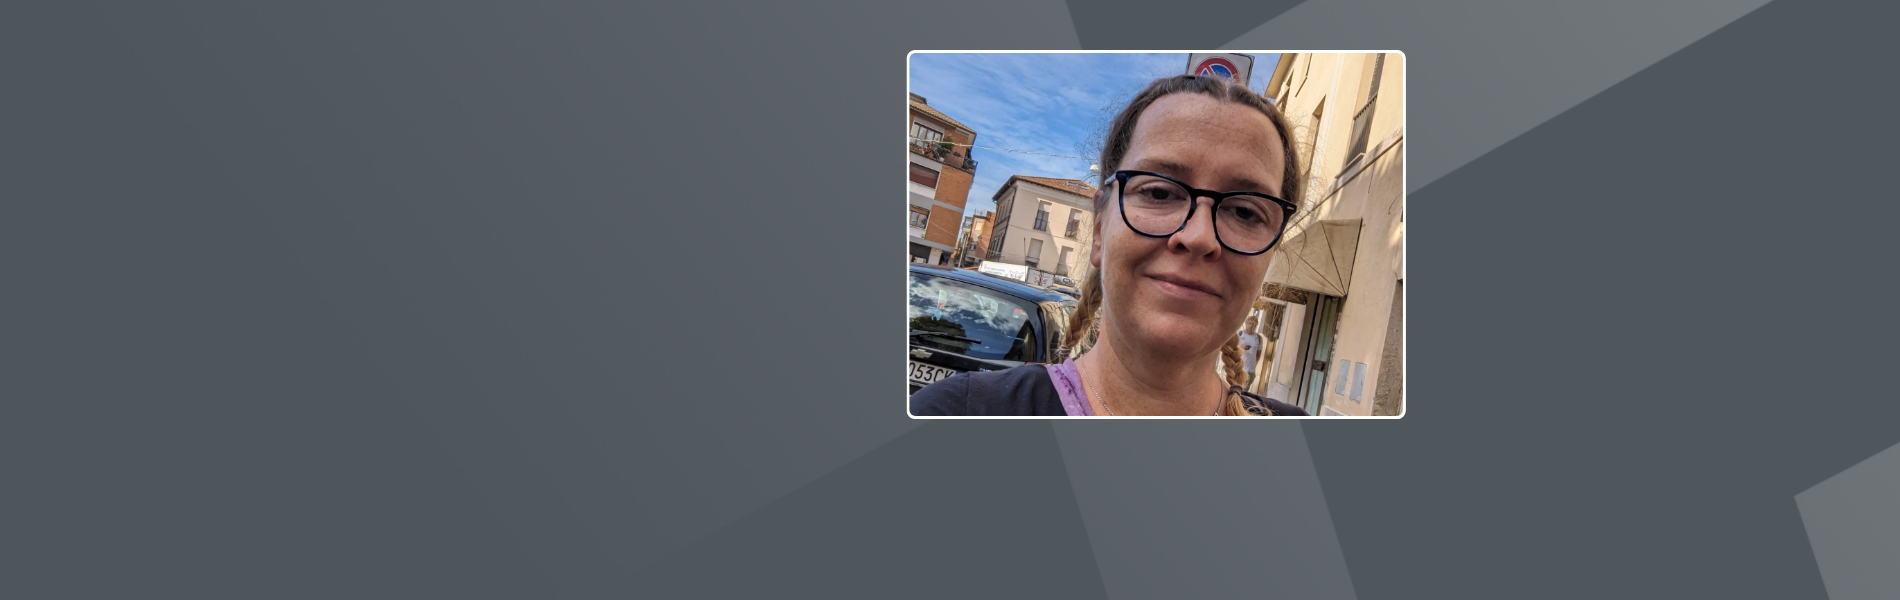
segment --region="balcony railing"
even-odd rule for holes
[[[977,167],[977,161],[965,155],[958,162],[948,162],[956,159],[952,155],[953,150],[943,150],[934,142],[913,140],[908,145],[909,151],[936,160],[967,171],[974,171]]]
[[[923,141],[912,141],[909,145],[911,151],[926,156],[939,159],[936,148],[934,143]]]

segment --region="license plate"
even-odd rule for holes
[[[908,376],[911,382],[926,385],[953,375],[957,372],[950,369],[912,361],[908,361]]]

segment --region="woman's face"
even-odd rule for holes
[[[1089,261],[1102,272],[1105,298],[1104,325],[1112,330],[1118,345],[1133,344],[1146,351],[1191,357],[1216,351],[1230,338],[1250,310],[1274,252],[1249,257],[1225,250],[1215,237],[1211,198],[1197,198],[1192,218],[1183,230],[1167,238],[1149,238],[1133,232],[1124,224],[1111,179],[1106,208],[1097,222]],[[1267,116],[1244,104],[1224,103],[1199,93],[1169,94],[1153,102],[1138,119],[1120,169],[1159,172],[1196,188],[1225,191],[1254,191],[1280,197],[1285,163],[1283,144]]]

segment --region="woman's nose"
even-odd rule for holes
[[[1170,243],[1181,247],[1185,250],[1194,254],[1201,255],[1217,253],[1221,247],[1215,232],[1213,201],[1203,197],[1196,199],[1192,214],[1184,227],[1170,238]]]

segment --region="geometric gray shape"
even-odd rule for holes
[[[1112,598],[1202,598],[1275,597],[1311,599],[1354,599],[1353,585],[1299,421],[1265,420],[1231,423],[1172,420],[1052,422],[1105,587]]]
[[[828,256],[854,273],[897,273],[854,237],[886,221],[875,210],[842,210],[831,223],[847,234],[814,239],[808,227],[784,227],[824,200],[796,195],[743,205],[750,217],[722,225],[745,243],[707,243],[701,233],[660,224],[706,223],[710,203],[649,203],[734,174],[720,154],[749,153],[757,160],[735,179],[754,189],[811,179],[815,163],[739,148],[767,110],[773,123],[827,124],[782,139],[873,182],[892,130],[864,122],[901,87],[904,52],[921,47],[1078,47],[1062,1],[972,0],[956,7],[864,6],[849,24],[780,5],[748,8],[754,19],[722,20],[719,7],[682,7],[655,21],[629,6],[486,6],[452,14],[346,5],[281,5],[234,12],[213,5],[38,6],[5,19],[10,85],[4,189],[9,290],[8,353],[0,397],[43,400],[31,434],[1,436],[14,444],[74,449],[57,461],[36,450],[7,453],[41,465],[9,506],[39,525],[9,529],[9,546],[112,548],[82,555],[39,550],[8,584],[74,585],[82,572],[141,573],[87,585],[140,585],[153,596],[184,593],[151,583],[215,581],[234,591],[270,581],[325,579],[312,595],[335,596],[351,585],[409,595],[627,596],[597,587],[607,575],[664,556],[920,425],[904,417],[895,375],[897,353],[840,302],[882,289],[875,277],[827,280],[808,293],[792,292],[823,277],[792,263],[761,266],[771,247]],[[710,48],[684,59],[655,49],[723,35],[797,51]],[[90,587],[71,595],[120,596]]]
[[[1424,116],[1405,124],[1414,139],[1430,140],[1430,150],[1410,156],[1406,192],[1414,192],[1496,147],[1765,4],[1768,0],[1707,0],[1661,3],[1644,0],[1524,3],[1505,0],[1459,0],[1411,3],[1403,0],[1311,0],[1220,46],[1232,50],[1327,49],[1398,50],[1407,54],[1407,101],[1411,115]],[[1270,73],[1273,65],[1256,65],[1257,72]]]
[[[1040,420],[928,423],[748,515],[655,564],[635,567],[644,592],[631,597],[770,598],[774,597],[905,598],[1102,598],[1106,596],[1049,422]]]
[[[1423,390],[1430,412],[1397,422],[1308,422],[1307,438],[1359,591],[1369,598],[1446,596],[1596,598],[1651,594],[1657,597],[1819,599],[1827,594],[1793,495],[1900,440],[1900,404],[1892,401],[1892,332],[1900,331],[1900,314],[1892,310],[1892,223],[1900,223],[1885,132],[1900,127],[1885,69],[1894,5],[1847,2],[1771,2],[1407,196],[1413,219],[1444,227],[1444,235],[1411,237],[1407,248],[1444,260],[1421,266],[1439,289],[1492,285],[1507,277],[1510,301],[1474,306],[1426,293],[1415,296],[1406,338],[1430,341],[1406,364],[1407,395]],[[1787,80],[1826,82],[1827,103],[1809,105]],[[1408,129],[1438,115],[1415,108]],[[1422,86],[1425,60],[1414,53],[1412,63]]]
[[[1082,47],[1090,49],[1157,48],[1203,49],[1215,43],[1243,33],[1254,26],[1269,21],[1303,0],[1197,0],[1175,1],[1159,6],[1147,0],[1066,0]],[[1256,89],[1266,77],[1253,77]],[[1271,73],[1271,64],[1266,64],[1264,72]],[[1261,65],[1255,64],[1256,72],[1261,72]]]
[[[1900,597],[1900,519],[1895,516],[1900,507],[1900,445],[1895,445],[1794,496],[1830,600],[1884,600]]]

